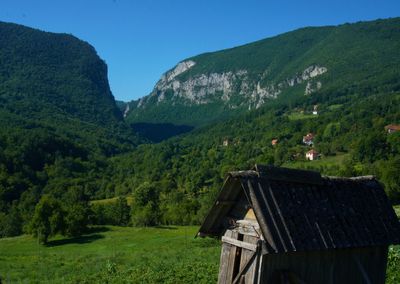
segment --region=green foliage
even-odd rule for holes
[[[122,226],[127,226],[130,222],[131,216],[131,212],[130,214],[131,209],[127,202],[127,199],[124,197],[120,197],[113,202],[103,203],[98,203],[92,204],[91,209],[93,213],[92,219],[92,223],[98,225],[104,225],[106,224]]]
[[[65,229],[66,235],[74,237],[80,236],[86,231],[89,220],[90,211],[89,202],[88,196],[84,192],[84,188],[80,186],[70,187],[64,200],[66,201],[65,205],[64,205],[66,213],[65,220]]]
[[[0,236],[11,236],[27,230],[36,205],[43,194],[50,194],[53,198],[62,199],[70,187],[81,186],[86,194],[94,198],[104,198],[107,194],[114,195],[114,189],[110,187],[111,182],[104,182],[101,177],[107,166],[107,157],[132,150],[139,140],[130,128],[123,122],[121,113],[116,106],[108,84],[106,65],[98,56],[92,46],[70,35],[48,33],[18,25],[0,22],[0,123]],[[69,234],[75,235],[85,226],[86,206],[81,207],[78,202],[74,215],[67,209],[65,218],[70,229]],[[51,234],[44,229],[45,236]]]
[[[155,185],[148,182],[145,182],[136,189],[133,194],[132,210],[131,215],[132,220],[132,224],[136,226],[153,226],[159,224],[159,199],[157,189]]]
[[[400,249],[399,245],[394,247],[390,247],[389,249],[388,256],[388,262],[387,271],[386,282],[384,283],[390,284],[400,283],[400,273],[399,269],[400,265]]]
[[[39,242],[43,243],[47,243],[48,237],[64,231],[64,225],[63,212],[60,203],[56,200],[48,195],[44,195],[36,206],[35,211],[29,226],[29,230],[34,236],[38,238]]]
[[[16,203],[14,203],[14,204],[11,208],[8,214],[1,212],[0,213],[0,237],[15,236],[16,236],[22,233],[22,229],[23,221],[17,206],[16,207]]]
[[[399,133],[387,134],[384,129],[385,124],[400,122],[400,98],[397,93],[383,93],[367,93],[355,99],[352,95],[341,97],[330,96],[301,98],[292,102],[292,109],[288,108],[286,101],[278,101],[257,111],[220,123],[198,129],[188,134],[153,145],[142,145],[131,154],[118,156],[110,160],[115,184],[126,184],[131,191],[142,194],[141,184],[151,183],[156,185],[158,194],[154,194],[154,201],[159,204],[160,221],[165,224],[199,224],[212,204],[215,194],[222,185],[223,178],[227,171],[252,168],[255,163],[272,164],[300,168],[317,170],[327,175],[342,176],[349,176],[373,174],[383,183],[392,202],[399,202],[398,159],[399,155]],[[314,148],[323,155],[320,160],[310,162],[305,160],[305,153],[311,148],[302,143],[302,137],[309,132],[316,133]],[[316,104],[319,104],[319,115],[310,119],[292,120],[286,115]],[[329,106],[336,105],[341,101],[339,114],[336,106],[332,111]],[[271,140],[277,138],[279,142],[276,146],[271,146]],[[226,139],[230,140],[229,145],[225,147],[221,143]],[[142,214],[152,212],[144,210]]]

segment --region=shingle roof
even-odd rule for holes
[[[381,185],[374,177],[339,178],[335,177],[322,177],[317,172],[261,166],[256,166],[255,170],[235,172],[230,173],[214,205],[206,218],[199,231],[199,235],[211,235],[220,236],[228,228],[230,219],[241,218],[233,215],[238,211],[237,203],[241,200],[247,200],[248,206],[252,207],[267,245],[266,248],[268,253],[301,251],[386,245],[400,243],[400,224]]]

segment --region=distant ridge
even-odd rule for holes
[[[391,88],[398,83],[398,68],[400,61],[400,18],[389,19],[334,26],[304,28],[234,48],[203,54],[184,60],[163,75],[149,95],[130,103],[126,118],[128,122],[165,123],[184,124],[196,126],[218,121],[247,111],[260,108],[276,98],[287,98],[309,96],[333,95],[348,91],[353,88]]]

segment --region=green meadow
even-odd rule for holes
[[[209,238],[203,239],[194,237],[199,227],[175,227],[141,228],[107,226],[94,228],[91,233],[75,239],[69,239],[55,238],[50,240],[47,246],[38,245],[37,240],[27,235],[11,238],[0,239],[0,275],[3,283],[213,283],[217,282],[220,249],[220,241]]]
[[[140,228],[105,226],[92,228],[91,232],[79,238],[67,239],[59,237],[51,239],[46,246],[39,245],[36,239],[27,235],[11,238],[0,239],[0,276],[3,283],[217,283],[220,254],[220,241],[212,238],[194,238],[198,227],[174,227]],[[400,283],[400,246],[390,247],[386,283],[395,284]],[[399,206],[395,210],[399,212]]]

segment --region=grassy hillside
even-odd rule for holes
[[[197,227],[126,228],[117,227],[101,227],[94,230],[94,232],[76,239],[54,239],[46,246],[38,245],[35,239],[27,236],[12,238],[0,239],[0,278],[7,283],[134,283],[216,283],[217,279],[220,248],[220,242],[212,239],[194,239]]]

